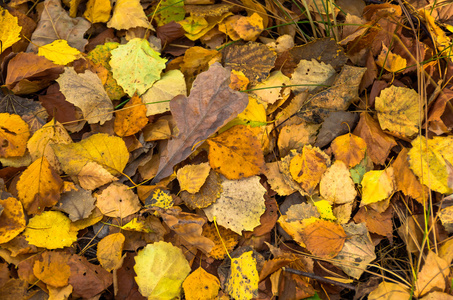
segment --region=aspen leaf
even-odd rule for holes
[[[130,136],[138,132],[148,123],[148,119],[146,116],[146,108],[139,96],[134,95],[121,111],[115,112],[116,115],[114,123],[114,130],[117,135],[121,137],[126,136]]]
[[[42,157],[34,161],[22,174],[17,184],[18,196],[28,214],[34,214],[43,212],[46,207],[50,207],[56,204],[60,198],[60,193],[63,186],[63,182],[56,172],[52,168],[46,158]]]
[[[70,267],[67,263],[70,255],[62,252],[46,251],[34,262],[33,269],[33,274],[40,280],[44,282],[44,283],[53,287],[63,287],[68,285],[68,281],[71,274]]]
[[[255,97],[249,96],[249,101],[247,106],[244,111],[240,113],[237,117],[224,126],[220,131],[220,133],[236,125],[248,125],[251,127],[266,126],[267,122],[266,110],[263,104],[259,103]]]
[[[10,47],[21,39],[20,34],[22,27],[18,23],[18,18],[10,14],[7,10],[0,6],[0,40],[2,44],[2,48],[0,50],[0,54],[6,49]]]
[[[113,175],[120,175],[127,163],[129,156],[125,143],[121,138],[99,133],[91,136],[77,143],[66,144],[54,144],[52,147],[57,157],[60,162],[65,173],[72,176],[78,175],[85,165],[89,162],[95,162],[103,167]]]
[[[419,103],[420,99],[418,94],[415,90],[403,87],[398,87],[393,85],[381,91],[380,96],[376,97],[375,102],[375,106],[380,124],[383,130],[388,130],[395,135],[406,137],[411,137],[418,133],[420,121]]]
[[[7,157],[22,156],[25,154],[27,141],[30,135],[29,130],[28,124],[23,121],[20,116],[7,113],[0,113],[0,144],[1,142],[0,151],[0,157]]]
[[[67,41],[59,39],[60,40],[56,40],[49,44],[41,46],[38,51],[38,55],[43,56],[52,61],[56,64],[61,65],[66,65],[76,59],[81,55],[80,51],[68,45]]]
[[[254,176],[239,180],[227,180],[223,181],[222,186],[223,191],[220,197],[215,203],[208,207],[203,209],[207,217],[211,222],[216,216],[218,224],[223,226],[241,235],[243,230],[251,231],[260,224],[260,216],[265,212],[264,195],[266,191],[259,181],[259,177]]]
[[[378,202],[386,199],[390,197],[395,190],[393,167],[390,167],[385,170],[373,171],[366,172],[364,176],[361,183],[362,187],[362,197],[361,206],[362,206]]]
[[[263,24],[263,19],[256,13],[254,13],[250,16],[246,16],[234,15],[227,18],[222,21],[219,25],[218,30],[226,34],[234,41],[241,39],[245,41],[255,41],[264,29]]]
[[[97,195],[97,201],[96,205],[101,211],[105,216],[124,218],[136,212],[140,209],[140,203],[137,195],[125,185],[120,183],[114,182],[104,189],[101,193]]]
[[[415,284],[415,294],[418,298],[434,290],[444,291],[446,287],[446,278],[448,278],[450,271],[449,264],[443,259],[439,257],[435,252],[429,251],[426,257],[425,263],[418,275]]]
[[[214,202],[220,197],[222,190],[222,181],[219,174],[214,171],[211,168],[209,174],[205,182],[197,193],[193,194],[183,190],[180,194],[181,198],[187,206],[191,209],[203,208],[207,207]]]
[[[88,190],[93,190],[105,184],[118,180],[119,179],[115,177],[104,168],[96,162],[91,161],[84,165],[78,174],[77,178],[81,187]]]
[[[354,184],[349,171],[347,167],[343,161],[337,160],[332,164],[322,176],[319,187],[320,193],[322,197],[328,201],[333,204],[342,204],[349,203],[353,202],[357,194]]]
[[[122,252],[125,239],[124,235],[121,233],[115,233],[108,235],[98,242],[97,247],[97,257],[102,267],[109,272],[116,269],[120,268],[121,264]]]
[[[223,260],[227,255],[226,251],[231,252],[239,242],[240,235],[239,235],[232,231],[222,226],[218,226],[218,233],[214,223],[210,224],[205,224],[203,227],[203,235],[213,241],[215,245],[214,246],[209,253],[209,256],[215,259],[219,260]],[[220,241],[219,234],[222,239]]]
[[[6,243],[14,238],[18,235],[25,229],[26,225],[25,216],[23,210],[22,204],[16,199],[11,197],[4,199],[0,199],[0,204],[2,208],[0,218],[0,244]]]
[[[319,125],[302,122],[301,124],[293,125],[283,126],[280,132],[277,143],[278,148],[281,154],[285,156],[293,149],[299,149],[303,147],[307,144],[314,144],[319,127]]]
[[[141,295],[150,299],[172,299],[176,297],[180,297],[181,287],[184,280],[190,272],[190,267],[188,262],[180,249],[169,243],[163,242],[146,245],[135,257],[135,264],[134,269],[136,274],[135,281],[137,282]]]
[[[275,71],[270,74],[269,78],[268,78],[262,82],[255,85],[250,89],[252,89],[251,94],[255,95],[263,102],[269,104],[273,104],[281,100],[285,100],[289,97],[290,89],[283,87],[289,83],[290,79],[286,76],[280,71]]]
[[[178,0],[164,0],[160,2],[158,7],[155,7],[157,10],[154,15],[156,21],[158,26],[162,26],[169,23],[173,21],[176,22],[183,20],[185,16],[184,3]]]
[[[286,183],[280,170],[279,166],[279,162],[273,162],[269,163],[266,163],[266,170],[265,168],[264,174],[267,178],[268,182],[273,190],[277,192],[279,195],[284,196],[290,195],[296,191],[296,190]]]
[[[193,194],[198,192],[205,182],[210,172],[211,168],[208,163],[203,163],[198,165],[187,165],[177,171],[177,178],[180,185],[181,191],[187,191]]]
[[[226,282],[225,283],[225,291],[233,298],[239,300],[249,300],[258,296],[258,285],[259,277],[256,264],[256,260],[253,256],[253,251],[243,253],[240,257],[231,259],[231,270]]]
[[[106,25],[110,28],[114,28],[118,30],[128,29],[138,27],[151,28],[151,25],[148,20],[141,5],[139,0],[118,0],[115,5],[112,17]]]
[[[58,204],[58,209],[67,213],[70,219],[74,222],[83,219],[88,218],[92,212],[95,207],[94,203],[95,199],[91,194],[91,192],[79,188],[79,190],[73,190],[66,192],[62,194],[60,202]]]
[[[89,21],[92,23],[104,22],[108,22],[110,18],[110,13],[112,8],[111,3],[109,0],[89,0],[87,4],[86,9],[84,13],[84,17]]]
[[[307,249],[314,255],[323,258],[332,258],[336,256],[342,249],[344,244],[347,237],[345,232],[341,225],[335,224],[335,223],[323,220],[317,220],[304,228],[302,233],[303,239]]]
[[[264,156],[259,142],[253,133],[245,125],[237,125],[215,137],[207,140],[209,147],[209,162],[212,168],[223,175],[230,180],[248,177],[260,174],[264,166]]]
[[[124,45],[121,45],[111,51],[111,55],[110,65],[112,69],[113,75],[117,82],[131,98],[136,93],[140,96],[146,92],[161,76],[161,72],[166,66],[165,64],[167,59],[161,58],[159,53],[152,49],[148,41],[145,39],[134,38]]]
[[[178,22],[187,33],[191,35],[196,35],[199,33],[209,25],[207,21],[204,17],[200,16],[193,16],[191,15],[183,20]]]
[[[185,296],[187,300],[201,300],[205,299],[207,300],[216,298],[220,285],[218,278],[205,271],[203,268],[199,267],[186,278],[182,286],[183,287]]]
[[[27,241],[32,245],[49,249],[54,249],[68,247],[77,240],[77,231],[70,231],[70,220],[63,213],[56,211],[47,211],[39,215],[37,215],[30,219],[27,227],[24,232]]]
[[[383,44],[381,53],[377,56],[376,64],[388,71],[393,73],[402,71],[407,67],[407,63],[406,59],[405,59],[399,55],[394,53],[387,48],[385,44]]]
[[[155,231],[149,226],[150,224],[144,219],[138,220],[137,218],[133,218],[131,221],[121,227],[121,229],[125,230],[142,232],[149,233],[151,233]]]
[[[368,297],[369,300],[388,299],[408,300],[412,298],[410,291],[406,289],[400,284],[392,283],[393,282],[388,282],[382,281],[376,289],[371,292]]]
[[[336,218],[333,213],[331,203],[328,202],[330,201],[324,200],[319,200],[321,201],[316,201],[314,204],[320,214],[320,218],[325,220],[332,221],[336,221]]]
[[[297,67],[294,71],[291,78],[290,85],[296,85],[290,88],[296,93],[300,93],[307,90],[310,91],[318,90],[323,87],[327,85],[331,85],[336,74],[335,70],[330,64],[326,64],[323,62],[319,62],[315,59],[307,60],[303,59],[298,63]]]
[[[336,159],[344,162],[350,169],[358,164],[364,159],[367,147],[366,142],[361,138],[355,135],[349,133],[338,137],[333,140],[331,146]]]

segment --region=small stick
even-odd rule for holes
[[[351,290],[356,290],[356,287],[352,285],[333,280],[326,278],[322,277],[312,273],[304,272],[290,268],[283,267],[282,269],[287,272],[311,278],[317,280],[321,282],[335,285]]]

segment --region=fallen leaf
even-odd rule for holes
[[[162,153],[159,165],[159,169],[152,183],[157,183],[162,179],[172,174],[175,165],[186,158],[199,146],[201,141],[207,138],[232,119],[247,106],[248,99],[247,95],[231,90],[228,86],[230,76],[230,72],[217,63],[211,66],[209,70],[199,75],[194,83],[189,98],[182,95],[174,97],[170,103],[171,111],[174,118],[180,131],[178,136],[168,142],[166,151]]]
[[[223,20],[219,25],[218,29],[226,34],[234,41],[241,39],[245,41],[255,41],[264,29],[263,24],[263,19],[258,13],[254,13],[251,15],[246,17],[246,16],[235,15]]]
[[[71,274],[70,267],[67,263],[70,256],[69,254],[62,252],[46,251],[39,256],[39,258],[34,262],[33,269],[33,273],[38,279],[42,281],[46,284],[53,287],[64,287],[68,285],[68,281]]]
[[[336,73],[334,68],[330,65],[323,62],[320,62],[315,59],[308,60],[302,59],[298,64],[292,75],[290,83],[291,89],[294,93],[299,93],[305,91],[312,92],[323,88],[332,84],[335,78]]]
[[[84,165],[78,174],[77,178],[81,187],[88,190],[93,190],[105,184],[118,180],[119,179],[115,177],[99,164],[90,160],[89,162]]]
[[[394,172],[392,166],[384,170],[374,171],[370,171],[366,173],[363,178],[361,183],[362,187],[362,195],[361,206],[367,205],[381,201],[386,199],[390,197],[395,190],[394,177]]]
[[[329,201],[325,200],[321,200],[314,202],[314,205],[317,209],[320,215],[320,219],[321,219],[334,222],[336,221],[336,217],[333,214],[332,205]]]
[[[268,182],[273,190],[279,194],[281,196],[285,196],[290,195],[296,191],[296,190],[286,183],[283,177],[279,168],[279,162],[273,162],[269,163],[266,163],[266,168],[264,172],[264,174],[267,178]]]
[[[283,86],[290,84],[290,78],[284,75],[280,71],[276,71],[271,73],[269,77],[265,80],[255,85],[250,89],[252,95],[256,95],[258,99],[265,103],[269,104],[273,104],[278,101],[285,100],[289,97],[290,93],[290,89]],[[249,99],[253,99],[251,96]]]
[[[123,246],[125,239],[124,235],[121,233],[114,233],[108,235],[98,242],[97,247],[97,257],[102,267],[108,271],[116,270],[121,267],[121,262]]]
[[[333,154],[334,154],[336,159],[342,161],[350,168],[354,167],[358,164],[364,159],[367,148],[366,142],[361,138],[355,135],[349,133],[338,137],[333,140],[331,145]]]
[[[394,53],[391,51],[383,44],[381,53],[377,56],[376,64],[388,71],[394,73],[403,71],[407,66],[407,62],[404,58],[399,55]]]
[[[0,52],[1,54],[5,50],[13,45],[21,39],[20,34],[22,27],[18,23],[18,18],[12,15],[5,9],[1,6],[0,11],[1,18],[0,16],[0,41],[2,42],[2,46]]]
[[[187,206],[191,209],[203,208],[207,207],[214,202],[219,198],[222,192],[222,181],[219,174],[214,171],[211,168],[209,174],[204,183],[198,192],[192,194],[186,191],[182,191],[180,194],[181,198]]]
[[[303,147],[308,144],[312,145],[316,139],[316,135],[320,125],[302,122],[301,124],[293,125],[283,126],[280,131],[278,138],[277,145],[281,155],[285,156],[293,149],[299,149]]]
[[[251,231],[260,224],[260,216],[264,213],[265,209],[264,200],[263,196],[266,191],[259,181],[259,177],[255,176],[238,180],[224,180],[222,184],[223,192],[214,204],[208,207],[203,209],[210,222],[216,217],[218,224],[223,226],[241,235],[243,230]]]
[[[59,39],[52,42],[52,43],[39,47],[38,54],[39,56],[43,56],[56,64],[61,65],[66,65],[76,59],[81,55],[80,51],[68,45],[66,40]]]
[[[0,113],[0,141],[2,146],[0,148],[0,157],[9,157],[24,156],[26,149],[27,141],[30,135],[29,128],[27,124],[17,115],[6,113]]]
[[[336,256],[340,252],[343,247],[346,240],[347,236],[343,228],[339,225],[329,221],[321,220],[316,220],[316,221],[308,225],[303,229],[302,233],[303,241],[307,248],[313,255],[318,256],[322,258],[332,258]]]
[[[32,245],[48,249],[54,249],[68,247],[77,240],[77,231],[70,231],[70,220],[63,213],[56,211],[44,211],[41,215],[37,215],[30,219],[27,227],[24,232],[27,241]]]
[[[1,208],[0,213],[1,213],[0,224],[0,244],[6,243],[13,239],[23,231],[26,227],[26,223],[25,216],[23,210],[22,204],[16,199],[11,197],[4,199],[0,199],[0,204]]]
[[[446,280],[450,273],[449,264],[443,259],[439,257],[435,252],[429,251],[426,257],[424,266],[421,269],[417,277],[415,284],[415,290],[414,295],[420,297],[434,290],[444,291],[446,287]]]
[[[393,209],[389,208],[384,212],[382,213],[368,207],[361,207],[354,217],[354,221],[357,223],[364,223],[368,229],[368,231],[374,233],[387,237],[391,237],[393,230]]]
[[[108,22],[110,18],[110,14],[112,9],[112,5],[110,1],[106,0],[89,0],[86,6],[86,9],[84,13],[84,17],[89,21],[92,23],[96,23],[103,22],[103,23]]]
[[[190,272],[190,267],[181,250],[169,243],[163,242],[159,242],[152,244],[148,244],[144,249],[140,250],[135,258],[135,264],[134,268],[136,275],[135,280],[138,284],[140,293],[144,296],[150,298],[170,299],[180,296],[181,286],[184,280]]]
[[[430,109],[428,119],[428,129],[438,135],[450,132],[453,127],[451,119],[451,110],[448,108],[452,105],[453,95],[453,91],[450,89],[443,89],[439,95]]]
[[[219,172],[227,178],[231,180],[244,178],[260,174],[264,166],[264,156],[259,142],[251,130],[243,125],[237,125],[215,137],[207,140],[209,147],[209,163],[214,171]]]
[[[214,247],[212,249],[209,253],[209,256],[215,259],[219,260],[223,260],[227,255],[227,251],[231,253],[239,241],[240,235],[239,235],[232,231],[222,226],[215,226],[214,223],[210,224],[206,223],[203,227],[203,236],[208,238],[215,243]]]
[[[66,144],[54,144],[52,147],[57,157],[60,162],[65,173],[72,176],[78,175],[86,164],[90,162],[95,162],[103,167],[113,175],[121,174],[129,159],[129,155],[125,143],[121,138],[107,135],[108,134],[95,134],[77,143]]]
[[[422,107],[419,106],[420,97],[415,90],[403,87],[397,87],[393,85],[383,90],[382,89],[380,96],[375,98],[375,106],[381,128],[385,130],[388,130],[395,135],[405,137],[412,137],[419,132],[419,127],[421,123],[420,116]]]
[[[53,169],[45,157],[43,157],[34,161],[22,174],[17,184],[18,196],[28,214],[35,214],[43,212],[46,207],[51,207],[59,201],[61,192],[63,185],[63,181]]]
[[[65,95],[67,101],[73,104],[81,109],[85,118],[89,124],[98,123],[103,124],[112,118],[113,108],[112,102],[105,91],[102,83],[98,76],[87,69],[84,73],[77,74],[74,69],[75,68],[66,67],[64,72],[56,81],[59,83],[61,92]],[[84,97],[80,97],[81,94],[85,95]]]
[[[357,194],[354,184],[348,169],[344,162],[340,161],[335,161],[327,170],[322,176],[319,185],[319,190],[322,197],[328,201],[333,204],[343,204],[350,203],[354,201]]]
[[[407,300],[411,299],[411,295],[409,290],[404,288],[402,285],[394,283],[384,281],[379,284],[379,285],[376,289],[371,292],[368,297],[369,300],[396,299],[403,300]]]
[[[127,30],[136,27],[153,28],[149,22],[147,17],[144,12],[139,0],[120,0],[116,2],[114,9],[113,14],[110,20],[107,24],[107,27],[112,28],[119,30]]]
[[[91,214],[95,207],[94,203],[96,199],[92,197],[91,192],[83,189],[79,189],[66,192],[62,194],[58,205],[58,209],[68,214],[72,222],[88,218]]]
[[[99,194],[96,197],[97,201],[96,205],[101,211],[105,216],[124,218],[136,212],[140,209],[140,203],[137,195],[124,184],[113,182]]]
[[[203,163],[196,165],[189,165],[185,166],[177,171],[177,178],[180,185],[181,191],[187,191],[192,194],[197,193],[204,184],[206,180],[209,175],[211,168],[208,163]]]
[[[134,95],[124,107],[122,110],[115,112],[116,116],[114,122],[114,130],[117,135],[121,137],[133,135],[138,132],[148,123],[148,119],[146,116],[146,108],[139,96]]]
[[[89,42],[83,38],[86,31],[90,28],[91,24],[86,20],[80,17],[75,18],[71,18],[66,11],[62,8],[60,0],[46,0],[44,3],[44,7],[37,28],[33,33],[27,52],[33,51],[34,53],[41,46],[52,43],[54,41],[60,39],[66,40],[70,46],[75,48],[82,52],[83,52],[85,45]]]
[[[174,202],[174,201],[172,197],[168,191],[159,188],[155,188],[150,196],[146,198],[145,202],[145,206],[148,207],[159,207],[165,209],[167,209],[173,206]]]
[[[173,21],[175,22],[182,21],[185,16],[184,3],[177,0],[162,0],[155,8],[154,18],[157,23],[158,27],[162,26],[169,23]]]
[[[185,296],[187,300],[213,299],[218,295],[218,291],[220,288],[220,283],[217,277],[205,271],[203,268],[199,267],[188,276],[183,283],[182,288],[183,286]]]
[[[229,275],[225,283],[225,291],[233,298],[239,300],[246,300],[254,298],[258,295],[258,285],[259,277],[256,264],[257,264],[256,260],[253,256],[253,251],[243,252],[238,258],[231,258],[231,270]]]

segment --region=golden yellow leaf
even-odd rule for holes
[[[331,147],[332,147],[332,151],[335,156],[336,160],[340,160],[347,164],[350,169],[358,164],[364,159],[367,148],[366,142],[361,138],[355,135],[349,133],[341,136],[336,137],[332,142]]]
[[[105,184],[118,180],[119,179],[115,177],[104,168],[95,162],[90,161],[82,168],[77,177],[79,181],[80,186],[85,189],[89,190],[93,190]]]
[[[46,251],[34,262],[33,269],[33,274],[40,280],[49,285],[53,287],[63,287],[68,285],[68,281],[71,274],[70,266],[67,263],[69,259],[70,255],[66,253],[63,253],[51,251]]]
[[[77,240],[77,231],[70,231],[70,220],[63,213],[56,211],[47,211],[39,215],[37,215],[30,219],[27,227],[24,232],[27,241],[32,245],[49,249],[54,249],[68,247]]]
[[[222,191],[222,181],[220,175],[211,169],[207,178],[205,182],[198,192],[194,194],[192,194],[186,191],[182,191],[180,194],[181,199],[183,200],[187,207],[193,210],[199,208],[203,208],[207,207],[214,202],[219,198]]]
[[[289,97],[290,93],[290,89],[283,87],[290,83],[290,78],[286,76],[280,71],[275,71],[270,74],[270,76],[265,80],[251,87],[251,94],[257,96],[259,100],[265,103],[269,104],[273,104],[281,100],[285,100]]]
[[[320,214],[320,218],[325,220],[332,221],[336,221],[336,217],[334,215],[332,210],[332,206],[330,202],[326,200],[322,200],[314,202],[314,204]]]
[[[68,45],[68,41],[60,39],[52,42],[52,43],[39,47],[38,54],[39,56],[43,56],[48,59],[59,65],[66,65],[71,62],[77,59],[81,54],[79,50]]]
[[[28,214],[34,214],[42,212],[47,207],[51,207],[57,203],[60,198],[60,193],[63,186],[63,181],[53,169],[45,157],[41,157],[34,161],[22,174],[17,184],[18,196]]]
[[[225,283],[225,291],[233,298],[237,300],[249,300],[258,296],[258,285],[259,277],[256,264],[256,260],[253,256],[253,251],[243,253],[240,257],[231,259],[231,268],[230,273]]]
[[[210,256],[217,260],[223,260],[227,255],[226,251],[231,252],[239,242],[240,235],[239,235],[231,230],[226,228],[222,226],[218,226],[219,233],[217,233],[217,230],[214,224],[208,224],[208,223],[203,226],[203,231],[202,235],[208,238],[214,242],[214,246],[209,253],[209,257]]]
[[[159,188],[155,188],[157,189],[154,189],[151,196],[147,198],[146,205],[148,207],[159,207],[165,209],[167,209],[173,206],[174,202],[173,198],[172,197],[169,192]]]
[[[185,296],[187,300],[206,300],[215,299],[218,294],[218,291],[220,287],[220,283],[218,278],[211,274],[205,271],[203,268],[199,267],[186,278],[182,286],[184,290]]]
[[[125,236],[121,233],[115,233],[108,235],[101,240],[97,245],[97,258],[103,268],[110,272],[110,271],[118,269],[121,265],[122,252],[125,239]]]
[[[238,71],[232,70],[231,73],[231,75],[229,87],[234,90],[238,91],[247,89],[248,83],[249,85],[249,80],[244,74],[242,71]]]
[[[107,25],[110,28],[114,28],[118,30],[127,29],[138,27],[150,28],[152,27],[147,18],[141,5],[139,0],[118,0],[115,5],[112,17],[108,22]]]
[[[238,125],[213,138],[207,140],[210,148],[209,151],[209,162],[212,168],[231,180],[238,179],[260,174],[264,166],[264,157],[260,143],[251,131],[245,125]]]
[[[6,243],[11,240],[23,231],[25,228],[26,223],[22,205],[18,200],[12,197],[5,199],[0,199],[0,204],[3,209],[1,213],[0,222],[0,244]]]
[[[394,168],[390,167],[384,170],[370,171],[364,174],[361,184],[362,186],[362,195],[361,206],[367,205],[381,201],[386,199],[390,197],[395,190],[395,185],[394,180],[393,169]]]
[[[52,120],[34,133],[27,143],[27,147],[30,153],[31,157],[33,161],[44,156],[57,173],[60,173],[61,169],[60,164],[51,146],[51,145],[56,144],[68,144],[72,142],[71,138],[61,123]]]
[[[273,162],[269,163],[266,163],[266,168],[264,172],[264,174],[267,178],[267,180],[273,190],[279,194],[279,195],[284,196],[290,195],[296,191],[296,190],[286,183],[282,173],[279,167],[279,162]]]
[[[67,145],[59,144],[51,145],[60,162],[65,173],[72,176],[78,175],[84,166],[91,161],[99,164],[113,175],[119,175],[123,170],[129,158],[129,154],[125,143],[121,138],[107,135],[108,134],[99,133],[91,136],[77,143],[72,143]]]
[[[318,148],[310,145],[306,145],[303,149],[301,154],[296,155],[291,159],[290,166],[290,172],[293,179],[300,184],[302,188],[306,193],[311,194],[313,193],[321,178],[324,173],[330,165],[330,158],[322,151]]]
[[[258,102],[256,98],[250,96],[248,97],[249,101],[248,104],[244,111],[239,114],[236,118],[229,122],[223,127],[218,131],[221,133],[227,130],[236,125],[249,125],[250,127],[254,127],[263,126],[267,125],[267,120],[266,111],[264,105]]]
[[[0,50],[0,54],[1,53],[8,48],[20,40],[20,34],[22,27],[18,25],[18,18],[11,15],[7,10],[0,6],[0,39],[2,46]]]
[[[86,9],[84,13],[84,17],[89,21],[92,23],[96,23],[100,22],[104,23],[109,21],[110,17],[110,13],[112,8],[111,3],[109,0],[89,0],[87,4]]]
[[[408,300],[412,298],[411,294],[410,294],[409,290],[405,289],[401,284],[391,283],[393,282],[388,282],[382,281],[376,289],[371,292],[368,297],[369,300],[378,300],[389,299]]]
[[[435,17],[431,15],[432,9],[425,9],[423,8],[418,11],[420,16],[425,19],[427,27],[432,37],[439,52],[447,51],[447,56],[450,56],[449,54],[451,43],[450,38],[446,35],[445,31],[440,28],[436,23]],[[450,60],[452,60],[451,56]]]
[[[305,227],[302,234],[303,236],[303,240],[305,244],[307,249],[314,255],[323,258],[332,258],[336,256],[341,250],[346,240],[347,236],[344,230],[341,225],[331,222],[323,220],[318,220]]]
[[[181,191],[185,190],[192,194],[197,193],[206,181],[206,180],[209,175],[211,168],[208,163],[203,163],[196,165],[187,165],[177,171],[177,178],[180,185]]]
[[[19,115],[14,115],[7,113],[0,113],[0,124],[2,124],[0,128],[0,144],[2,145],[0,148],[0,157],[9,157],[22,156],[25,154],[27,141],[30,135],[29,130],[28,124],[23,121]]]
[[[96,196],[97,200],[96,206],[100,209],[103,214],[107,216],[114,217],[124,218],[136,212],[140,209],[140,203],[137,195],[127,186],[121,183],[114,182],[104,189],[101,193]]]
[[[148,119],[146,116],[146,112],[147,110],[140,97],[134,95],[122,110],[115,112],[116,115],[114,123],[114,130],[117,135],[121,137],[133,135],[139,131],[148,123]]]
[[[381,53],[377,56],[376,64],[388,71],[393,73],[402,71],[407,67],[407,63],[406,59],[405,59],[399,55],[392,53],[383,43]]]

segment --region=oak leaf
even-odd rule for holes
[[[103,124],[108,120],[112,119],[113,105],[110,99],[105,91],[102,83],[99,77],[91,71],[87,70],[83,73],[77,74],[73,68],[66,67],[64,72],[56,81],[59,83],[61,92],[65,95],[67,101],[73,104],[81,109],[85,118],[89,124],[98,123]],[[85,97],[80,97],[81,93]]]
[[[0,148],[0,157],[9,157],[22,156],[25,154],[27,141],[30,135],[29,128],[28,124],[23,121],[20,116],[14,114],[4,113],[0,113],[0,142],[2,146]]]
[[[121,233],[115,233],[108,235],[98,242],[97,247],[97,257],[102,267],[109,272],[117,269],[121,267],[122,252],[125,239],[124,235]]]
[[[118,0],[115,5],[112,17],[106,25],[110,28],[114,28],[118,30],[128,29],[136,27],[152,28],[152,27],[147,18],[141,5],[139,0]]]
[[[189,98],[182,95],[177,96],[171,100],[170,105],[171,111],[174,118],[180,131],[178,136],[168,142],[166,150],[162,153],[158,171],[152,183],[157,183],[162,179],[172,174],[174,166],[186,158],[199,146],[201,141],[207,138],[232,119],[247,106],[248,99],[247,95],[232,90],[228,87],[230,76],[230,72],[219,64],[216,63],[211,66],[209,70],[197,76],[197,78],[194,83]]]
[[[0,199],[1,212],[0,225],[0,244],[6,243],[14,238],[22,232],[26,227],[26,223],[22,205],[18,200],[13,197],[9,197],[5,199]]]

